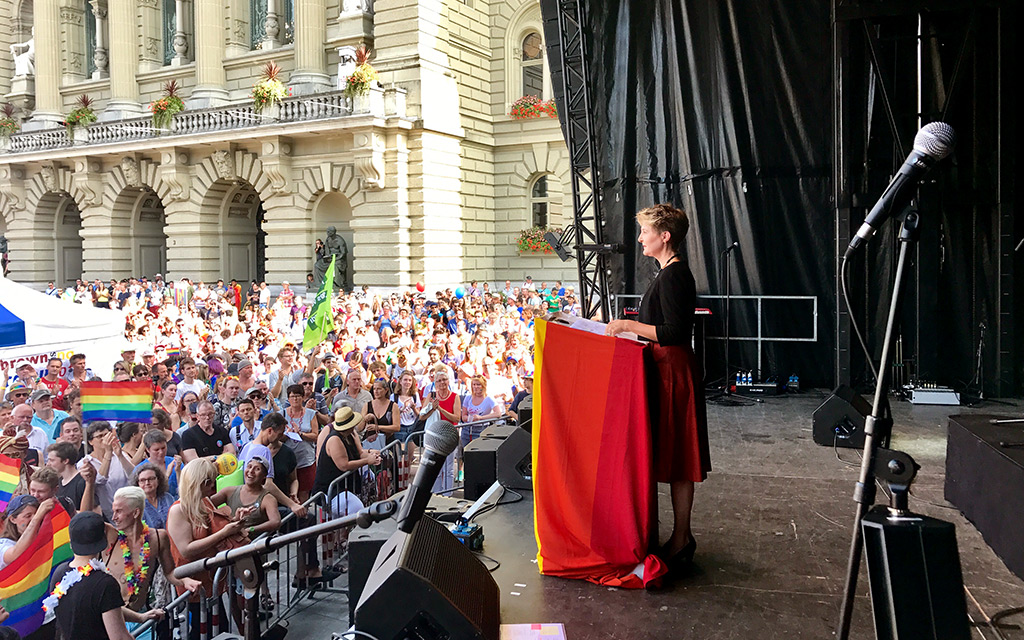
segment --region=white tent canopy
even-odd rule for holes
[[[108,378],[114,362],[120,359],[120,352],[125,342],[125,316],[121,311],[101,309],[62,300],[42,293],[0,276],[0,304],[25,323],[25,344],[0,348],[0,369],[9,368],[12,375],[15,361],[24,359],[34,363],[38,367],[45,366],[48,357],[55,355],[67,360],[74,352],[87,355],[87,365],[103,378]]]

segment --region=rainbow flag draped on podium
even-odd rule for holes
[[[132,381],[114,382],[89,381],[81,383],[81,396],[83,411],[83,422],[94,420],[106,420],[151,423],[152,419],[152,404],[153,398],[152,383],[148,381]]]
[[[3,624],[15,628],[23,638],[32,633],[42,625],[44,617],[42,601],[48,595],[50,578],[55,568],[72,557],[68,530],[70,518],[58,502],[42,521],[38,534],[33,538],[28,549],[0,572],[0,603],[11,615]]]
[[[636,589],[656,585],[667,571],[663,562],[646,552],[652,535],[656,535],[656,499],[652,465],[653,453],[645,377],[643,343],[591,333],[542,320],[535,321],[535,369],[532,437],[533,453],[534,516],[538,566],[541,574],[586,580],[604,585]]]

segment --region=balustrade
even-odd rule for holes
[[[276,119],[255,113],[250,103],[183,111],[174,117],[169,131],[155,128],[150,117],[133,118],[93,124],[87,128],[86,145],[123,143],[163,136],[180,136],[258,127],[270,124],[297,123],[345,117],[352,114],[351,101],[341,91],[286,98],[280,105]],[[13,134],[7,147],[7,153],[35,152],[71,146],[72,142],[64,128]]]

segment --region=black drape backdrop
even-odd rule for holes
[[[799,374],[803,383],[828,387],[845,376],[860,384],[870,382],[864,359],[843,336],[837,356],[836,239],[843,245],[905,157],[919,123],[944,118],[961,134],[957,151],[921,189],[922,243],[913,256],[902,318],[902,357],[924,378],[954,385],[971,377],[979,323],[986,321],[989,333],[987,378],[1004,390],[1023,349],[1012,342],[1013,292],[1018,289],[1004,245],[1017,234],[1011,217],[1013,190],[1001,176],[1012,163],[999,140],[1008,129],[1000,109],[1007,99],[1000,91],[1006,47],[1006,2],[925,15],[922,59],[918,63],[918,16],[907,2],[886,4],[886,16],[855,21],[839,54],[842,77],[834,82],[830,3],[774,0],[597,0],[589,3],[591,102],[603,192],[607,242],[624,242],[627,253],[612,260],[614,293],[643,293],[656,265],[637,253],[635,211],[664,200],[685,208],[692,218],[685,252],[702,294],[724,294],[719,253],[735,240],[741,244],[732,261],[732,295],[817,296],[817,318],[808,303],[765,302],[761,334],[776,337],[805,337],[817,330],[817,343],[781,342],[764,344],[762,376]],[[895,228],[885,228],[853,266],[853,305],[877,359],[895,262]],[[555,0],[541,0],[556,94],[560,94]],[[755,306],[748,300],[733,300],[731,334],[749,336],[758,333]],[[841,107],[845,140],[839,152],[848,166],[839,190],[833,180],[837,110]],[[734,344],[729,364],[753,370],[758,360],[753,343]],[[709,380],[723,374],[721,342],[709,346]],[[883,77],[873,71],[864,35],[876,37]],[[904,148],[896,145],[881,91],[885,85]],[[722,304],[713,300],[709,333],[721,335]],[[960,34],[971,19],[979,31],[964,49]],[[836,191],[848,201],[834,202]]]
[[[643,293],[657,266],[637,252],[634,212],[657,202],[671,202],[687,210],[692,222],[685,250],[701,294],[724,294],[720,252],[735,240],[741,243],[731,266],[731,294],[817,295],[818,315],[814,319],[811,303],[765,303],[762,334],[777,337],[812,336],[817,321],[818,343],[765,343],[762,375],[800,375],[803,382],[831,385],[834,324],[833,265],[834,235],[830,201],[830,123],[828,6],[820,2],[789,6],[748,0],[612,1],[590,3],[592,100],[610,240],[626,243],[628,253],[614,264],[613,286],[618,292]],[[752,337],[757,331],[756,305],[747,299],[732,302],[731,334]],[[754,342],[733,343],[731,365],[753,370],[758,362]],[[721,374],[721,343],[709,345],[709,380]],[[717,315],[709,321],[708,333],[721,335],[721,301],[705,302]],[[546,18],[553,18],[553,5],[543,5]],[[548,22],[547,42],[558,42]]]

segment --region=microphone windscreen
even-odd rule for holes
[[[941,160],[951,153],[956,141],[956,134],[951,126],[943,122],[933,122],[924,126],[915,137],[913,146],[915,150],[932,158],[936,161]]]
[[[423,447],[446,458],[458,446],[459,440],[458,430],[450,423],[446,421],[439,421],[425,429]]]

